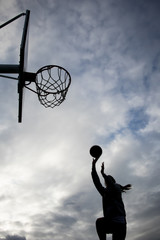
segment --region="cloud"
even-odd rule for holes
[[[159,217],[157,209],[159,208],[159,121],[159,3],[148,1],[120,1],[92,1],[88,0],[78,1],[71,0],[67,1],[15,1],[11,2],[2,0],[1,19],[2,23],[28,9],[31,9],[28,64],[28,71],[35,72],[41,67],[48,64],[56,64],[66,68],[72,76],[72,82],[66,98],[62,105],[53,109],[47,109],[40,105],[37,95],[26,89],[23,110],[23,121],[21,125],[17,123],[18,98],[17,93],[17,82],[7,79],[0,81],[0,109],[1,113],[0,124],[0,140],[1,162],[0,178],[1,186],[0,207],[1,237],[13,233],[32,239],[50,240],[54,238],[83,239],[87,237],[92,240],[97,238],[94,224],[97,217],[102,216],[100,197],[94,188],[90,175],[91,161],[89,154],[89,148],[94,144],[99,144],[103,149],[103,154],[97,165],[98,173],[102,161],[105,161],[106,172],[113,175],[120,184],[132,183],[134,188],[128,193],[123,195],[127,211],[128,229],[127,238],[137,240],[151,238],[158,239]],[[0,49],[2,63],[19,63],[19,47],[23,25],[23,18],[1,30]],[[31,87],[36,88],[32,82]]]
[[[24,237],[22,237],[18,235],[7,235],[5,239],[6,240],[26,240],[26,238]]]

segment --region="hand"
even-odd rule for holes
[[[95,165],[98,160],[98,158],[93,158],[92,165]]]
[[[103,175],[104,171],[104,162],[102,162],[101,168],[101,172]]]

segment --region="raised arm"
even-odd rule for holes
[[[103,195],[104,191],[104,188],[101,183],[98,175],[96,169],[96,165],[97,159],[93,159],[92,164],[92,172],[91,173],[93,182],[96,188],[101,195]]]
[[[103,177],[107,176],[104,174],[104,161],[101,166],[101,173]]]
[[[113,179],[114,178],[109,175],[106,175],[104,172],[104,163],[103,161],[101,168],[101,173],[108,187],[110,187],[114,188],[115,186],[115,180]]]

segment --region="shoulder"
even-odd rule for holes
[[[121,193],[121,186],[119,184],[116,183],[112,184],[112,185],[108,187],[108,190],[115,192]]]
[[[121,185],[116,183],[115,184],[115,190],[120,193],[122,192],[121,187]]]

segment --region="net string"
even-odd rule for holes
[[[40,103],[46,107],[52,107],[60,105],[64,100],[71,82],[71,78],[69,73],[64,69],[61,67],[54,65],[52,66],[48,66],[44,67],[37,72],[36,84],[37,88],[37,92]],[[55,73],[51,70],[55,67],[57,76],[55,78],[54,75]],[[46,71],[48,75],[44,75],[44,71]]]

